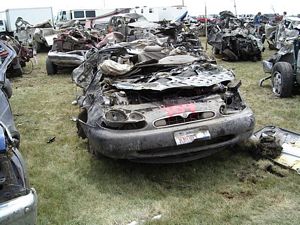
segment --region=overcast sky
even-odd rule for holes
[[[0,11],[10,8],[39,7],[52,6],[55,13],[61,9],[74,9],[83,8],[87,9],[92,8],[119,8],[124,7],[147,6],[163,6],[178,5],[182,3],[182,0],[96,0],[53,0],[49,1],[39,0],[1,0],[0,7]],[[238,14],[249,13],[256,14],[259,10],[263,13],[272,13],[274,9],[278,13],[282,14],[283,11],[287,11],[290,14],[300,14],[299,0],[236,0],[237,10]],[[223,10],[230,10],[234,12],[234,0],[183,0],[188,9],[190,15],[197,15],[204,14],[205,2],[207,2],[207,6],[208,14],[217,13]]]

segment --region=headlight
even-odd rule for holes
[[[131,112],[129,116],[130,120],[136,121],[139,121],[144,120],[144,116],[140,113],[136,112],[132,112],[132,114]]]
[[[141,113],[137,112],[130,112],[130,110],[127,114],[125,111],[121,110],[108,110],[110,111],[106,112],[104,116],[102,121],[101,126],[112,129],[130,130],[133,129],[140,129],[146,126],[146,122],[144,117]]]
[[[125,122],[128,118],[124,111],[118,110],[111,110],[106,113],[105,114],[105,119],[110,121],[113,122]]]

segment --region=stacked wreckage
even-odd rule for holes
[[[233,72],[218,65],[213,57],[207,55],[203,49],[194,26],[188,26],[182,22],[164,23],[154,27],[145,21],[139,22],[133,21],[127,24],[128,16],[122,15],[118,17],[121,25],[116,26],[112,23],[111,32],[105,36],[99,37],[101,42],[89,44],[84,41],[84,52],[81,56],[81,64],[73,70],[72,77],[77,86],[81,87],[83,92],[77,96],[76,102],[81,109],[79,116],[75,119],[79,136],[88,139],[88,150],[97,157],[104,156],[117,159],[126,159],[137,162],[154,163],[173,163],[189,161],[207,156],[225,148],[247,140],[252,137],[260,147],[265,143],[265,133],[270,131],[271,127],[267,127],[252,136],[255,124],[255,119],[252,111],[245,103],[239,93],[241,81],[236,80]],[[256,33],[254,27],[250,24],[245,24],[227,12],[222,12],[219,24],[209,25],[208,43],[212,45],[215,52],[223,54],[223,59],[232,61],[243,60],[261,60],[264,35]],[[272,138],[278,143],[285,144],[287,140],[280,139],[280,135]],[[279,134],[283,130],[277,129],[273,134]],[[76,41],[83,40],[77,37]],[[284,154],[283,148],[279,147]]]
[[[253,133],[255,122],[253,113],[243,100],[239,92],[241,81],[236,80],[233,72],[216,64],[216,60],[204,51],[198,38],[204,27],[183,22],[184,15],[176,21],[157,24],[149,22],[142,16],[135,13],[113,15],[107,25],[106,36],[104,30],[85,29],[78,23],[71,21],[61,26],[59,32],[54,32],[54,39],[46,61],[47,75],[54,75],[61,69],[68,67],[74,68],[71,79],[84,91],[77,98],[76,102],[82,110],[76,120],[79,137],[87,138],[90,152],[98,156],[103,155],[113,158],[152,163],[173,163],[187,161],[207,156],[224,148],[247,140]],[[282,97],[288,97],[291,93],[284,89],[298,79],[283,75],[287,73],[297,75],[299,66],[298,54],[299,48],[295,38],[288,39],[291,35],[295,37],[295,32],[281,32],[283,29],[281,24],[271,27],[266,25],[266,35],[256,32],[252,24],[240,20],[228,11],[222,11],[219,19],[209,24],[208,31],[208,42],[213,48],[214,54],[222,54],[224,60],[234,61],[243,60],[261,61],[264,37],[266,37],[269,45],[276,40],[276,46],[281,46],[279,52],[271,59],[263,62],[265,71],[272,73],[273,92]],[[41,34],[40,29],[53,29],[46,23],[32,26],[20,19],[20,28],[25,25],[26,29],[20,29],[19,38],[23,30],[30,33]],[[292,40],[289,50],[292,55],[281,54],[283,47],[287,47],[287,40]],[[34,42],[49,39],[35,36]],[[282,88],[278,87],[284,81],[288,83]],[[291,22],[288,29],[296,24]]]
[[[20,135],[15,126],[9,102],[12,92],[10,81],[6,77],[6,72],[11,69],[13,74],[19,74],[42,44],[48,47],[52,46],[46,61],[47,75],[55,75],[60,68],[73,67],[72,80],[83,90],[75,99],[81,110],[75,121],[79,136],[88,139],[88,150],[97,157],[104,156],[116,159],[126,159],[137,162],[152,163],[174,163],[190,161],[211,155],[216,152],[252,138],[259,153],[284,166],[300,172],[300,134],[272,126],[266,127],[254,133],[255,121],[254,114],[244,101],[239,92],[241,81],[236,80],[234,72],[216,64],[215,58],[208,56],[202,48],[199,38],[200,27],[186,25],[180,21],[153,25],[137,14],[126,14],[113,17],[109,24],[110,33],[104,35],[102,31],[84,30],[73,21],[66,27],[62,26],[60,31],[54,31],[48,23],[32,26],[21,19],[17,21],[19,25],[18,39],[2,35],[0,42],[0,134],[0,224],[36,224],[37,195],[35,190],[30,187],[23,159],[19,151]],[[261,85],[266,79],[271,79],[274,95],[281,97],[290,97],[294,87],[300,84],[300,48],[299,31],[300,20],[290,18],[273,27],[266,26],[266,37],[270,47],[280,50],[268,60],[263,61],[264,71],[272,75],[260,80]],[[260,60],[263,49],[263,37],[255,32],[253,26],[241,22],[228,11],[220,13],[221,19],[218,24],[211,24],[209,28],[208,43],[212,45],[216,54],[222,54],[224,60],[234,61],[241,60]]]
[[[254,61],[261,60],[261,56],[263,49],[264,51],[262,36],[258,35],[253,27],[254,26],[248,23],[245,23],[241,20],[235,17],[231,12],[227,11],[220,12],[220,19],[221,19],[219,23],[210,25],[208,35],[207,41],[213,48],[214,54],[221,54],[224,60],[229,61],[250,60]]]

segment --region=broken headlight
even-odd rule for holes
[[[227,87],[227,91],[222,95],[222,98],[225,104],[222,104],[221,108],[220,106],[220,113],[224,115],[227,115],[236,113],[241,111],[246,108],[246,106],[243,101],[238,91],[239,87],[241,86],[241,82],[239,81],[237,82],[230,82]]]
[[[105,112],[105,117],[108,121],[115,122],[123,122],[127,120],[128,118],[124,111],[118,110],[111,110],[106,113]]]
[[[146,123],[145,118],[142,113],[136,112],[126,112],[122,110],[108,110],[110,111],[106,112],[103,118],[102,127],[119,130],[125,130],[140,129],[146,126]]]

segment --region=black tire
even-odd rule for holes
[[[214,55],[219,55],[220,54],[220,50],[218,48],[214,47],[212,49]]]
[[[294,78],[292,65],[286,62],[277,62],[273,68],[272,73],[271,79],[272,81],[272,90],[275,96],[284,98],[285,97],[289,97],[292,95],[292,91],[294,82]]]
[[[226,48],[223,52],[224,57],[225,55],[224,59],[230,61],[238,61],[238,57],[234,52],[227,48],[227,50]]]
[[[26,67],[26,62],[22,61],[20,61],[20,64],[22,68],[25,67]]]
[[[41,50],[42,46],[39,42],[35,41],[34,41],[33,45],[35,50],[36,50],[36,53],[39,53]]]
[[[49,59],[48,57],[46,60],[46,67],[47,75],[52,75],[57,74],[57,66],[52,63]]]
[[[4,93],[8,96],[6,97],[9,98],[12,96],[12,87],[10,82],[9,79],[6,78],[5,81],[3,88]]]
[[[13,69],[13,77],[22,77],[23,73],[23,71],[21,67],[19,68]]]

